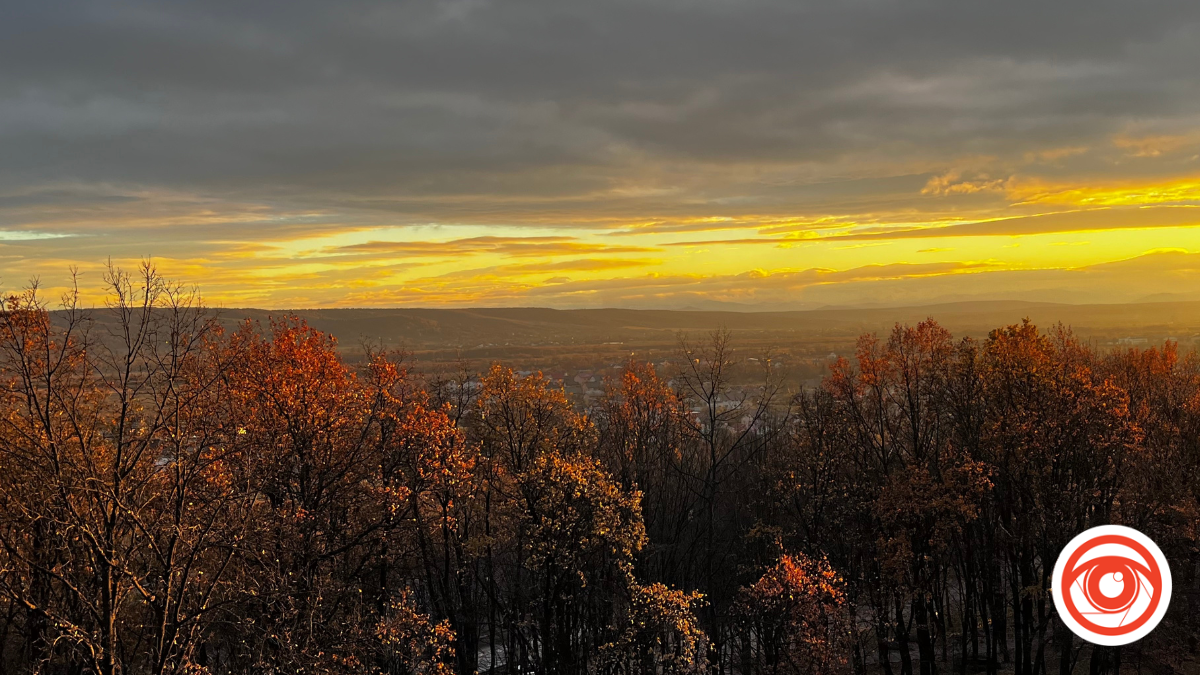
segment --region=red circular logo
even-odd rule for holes
[[[1156,626],[1165,612],[1171,592],[1170,572],[1161,550],[1146,536],[1135,530],[1119,526],[1101,526],[1087,531],[1076,537],[1060,554],[1053,576],[1053,595],[1061,618],[1074,632],[1090,642],[1107,645],[1125,644],[1141,638]]]

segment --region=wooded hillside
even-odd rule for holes
[[[1099,353],[1062,328],[1040,330],[1029,322],[997,328],[984,339],[957,339],[931,319],[859,339],[855,358],[836,360],[817,389],[787,392],[765,360],[759,388],[732,390],[726,374],[737,346],[721,330],[694,342],[682,337],[672,373],[632,360],[590,409],[582,409],[539,373],[522,377],[498,362],[485,372],[433,377],[411,372],[401,353],[371,352],[362,364],[344,363],[332,338],[295,318],[224,326],[185,292],[145,269],[139,277],[110,272],[111,301],[101,322],[69,295],[54,320],[35,289],[7,298],[0,328],[0,667],[13,673],[739,673],[949,673],[1196,672],[1200,503],[1200,360],[1172,344]],[[1055,615],[1048,580],[1058,552],[1077,532],[1105,522],[1127,524],[1152,536],[1169,558],[1176,591],[1166,621],[1141,644],[1094,649],[1071,635]]]

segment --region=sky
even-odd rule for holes
[[[0,286],[11,291],[36,280],[45,294],[58,295],[76,272],[85,297],[97,301],[106,263],[130,268],[149,258],[168,278],[197,287],[209,305],[263,308],[501,306],[778,309],[1012,299],[1078,303],[1200,299],[1200,2],[1192,0],[929,1],[857,0],[478,0],[230,2],[17,2],[6,3],[0,23]]]

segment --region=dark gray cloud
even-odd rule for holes
[[[916,184],[961,156],[990,156],[1002,162],[1060,145],[1096,145],[1132,126],[1144,133],[1176,133],[1200,120],[1200,93],[1193,67],[1200,59],[1200,4],[1190,1],[992,2],[798,1],[538,1],[294,2],[113,2],[15,3],[0,22],[0,195],[0,215],[12,226],[22,199],[60,208],[78,201],[111,207],[140,189],[207,195],[277,211],[325,209],[348,219],[572,222],[584,211],[683,213],[702,205],[710,213],[814,207],[836,210],[847,199],[888,199],[859,182],[903,179]],[[665,190],[648,196],[620,192],[632,182]]]

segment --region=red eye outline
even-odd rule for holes
[[[1065,565],[1062,582],[1064,605],[1074,620],[1087,630],[1104,636],[1119,636],[1127,634],[1142,626],[1154,615],[1163,594],[1162,574],[1155,557],[1139,542],[1123,535],[1108,534],[1096,537],[1074,551]],[[1141,589],[1142,576],[1154,589],[1149,606],[1133,622],[1115,627],[1100,626],[1089,620],[1076,606],[1069,590],[1080,576],[1084,576],[1084,591],[1092,605],[1110,614],[1126,610],[1132,605]],[[1139,553],[1150,566],[1145,566],[1131,559],[1114,556],[1106,556],[1095,558],[1076,569],[1078,559],[1098,545],[1113,544],[1127,547]],[[1133,577],[1133,583],[1125,583],[1122,593],[1114,598],[1109,598],[1100,593],[1098,588],[1099,580],[1109,573],[1120,573]],[[1095,597],[1104,599],[1098,602]]]

